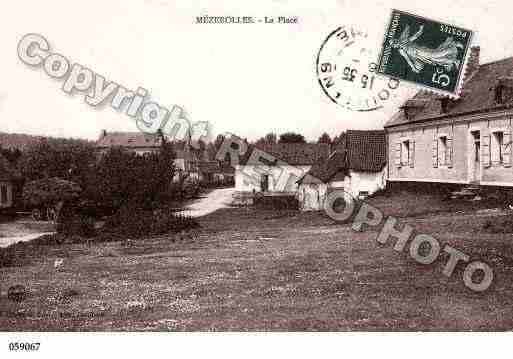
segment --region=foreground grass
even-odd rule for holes
[[[51,247],[41,258],[35,258],[21,267],[0,269],[0,330],[392,330],[484,330],[488,329],[509,330],[513,328],[513,253],[510,235],[485,233],[479,230],[490,215],[475,216],[440,214],[434,203],[429,211],[401,219],[403,223],[409,223],[418,231],[434,235],[442,243],[452,244],[475,259],[486,260],[495,271],[495,281],[485,293],[475,293],[466,288],[461,280],[463,267],[459,266],[449,280],[440,273],[447,259],[443,256],[431,265],[423,266],[410,259],[408,253],[397,253],[392,248],[393,242],[383,246],[374,241],[378,231],[369,229],[361,233],[353,232],[347,225],[337,224],[320,214],[259,210],[245,208],[220,210],[202,219],[202,230],[194,237],[172,242],[169,236],[140,241],[129,247],[121,243],[105,243],[88,247],[80,244]],[[27,300],[19,304],[6,300],[7,287],[21,283],[31,290]],[[65,258],[62,266],[56,269],[53,262],[58,258]],[[390,213],[398,213],[402,209],[389,205]],[[391,203],[384,199],[375,199],[385,204]]]

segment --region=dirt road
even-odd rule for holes
[[[234,188],[223,188],[221,189],[217,189],[209,193],[203,198],[196,201],[189,206],[183,211],[180,213],[193,217],[200,217],[211,213],[219,209],[228,207],[232,201],[232,196],[235,190]]]
[[[15,221],[0,223],[0,247],[6,247],[14,243],[21,241],[28,241],[45,234],[51,234],[54,230],[53,224],[49,222],[40,222],[31,220],[26,218],[22,218]]]

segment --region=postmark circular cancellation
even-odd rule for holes
[[[322,44],[317,56],[316,67],[317,78],[324,93],[335,103],[347,109],[355,111],[372,111],[382,108],[386,102],[396,97],[399,84],[399,79],[377,76],[377,65],[375,61],[378,56],[373,52],[374,45],[369,41],[368,34],[351,26],[341,26],[329,34]]]

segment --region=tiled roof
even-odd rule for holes
[[[402,110],[395,114],[384,126],[389,127],[410,123],[427,121],[438,118],[451,117],[460,114],[476,112],[483,112],[513,106],[513,99],[509,99],[505,104],[497,104],[495,100],[494,88],[499,81],[509,83],[509,79],[513,76],[513,57],[501,60],[480,65],[464,84],[462,88],[461,97],[457,100],[445,99],[449,104],[444,113],[441,113],[441,101],[442,97],[425,91],[418,92],[410,101],[414,101],[418,103],[421,101],[426,105],[417,113],[408,119]]]
[[[159,137],[154,135],[148,135],[141,132],[108,132],[107,134],[101,135],[96,144],[97,147],[111,147],[120,146],[128,148],[141,148],[156,147],[160,147],[161,141]]]
[[[158,149],[161,145],[161,140],[159,136],[149,134],[145,134],[141,132],[109,132],[105,134],[102,134],[96,143],[96,148],[105,148],[121,146],[122,147],[134,150],[139,149]],[[175,141],[172,143],[176,158],[181,159],[194,160],[197,156],[186,150],[187,143],[184,141]]]
[[[256,159],[254,163],[250,163],[251,159],[251,154],[255,148],[273,156],[274,158],[285,162],[290,165],[312,165],[328,157],[329,153],[329,144],[299,143],[280,143],[276,144],[268,144],[250,145],[244,156],[241,159],[241,164],[249,164],[260,165],[265,162],[265,158],[261,159]],[[275,163],[269,163],[269,165],[273,165]]]
[[[0,132],[0,143],[1,147],[6,148],[16,148],[20,150],[24,150],[28,147],[37,144],[45,137],[41,136],[36,136],[24,134],[6,133]]]
[[[361,172],[378,172],[382,170],[386,164],[386,147],[385,134],[383,130],[370,130],[366,131],[356,130],[348,130],[346,133],[345,149],[340,147],[334,152],[329,157],[326,161],[320,162],[313,165],[309,172],[298,181],[304,183],[317,183],[321,182],[326,183],[330,181],[343,180],[350,170]]]
[[[349,169],[356,171],[377,172],[381,171],[386,164],[386,145],[385,132],[382,130],[369,130],[365,131],[359,130],[347,130],[347,156],[346,158]]]
[[[334,151],[329,157],[326,161],[315,163],[305,176],[304,176],[297,182],[300,183],[306,184],[313,183],[326,183],[336,178],[338,180],[342,180],[348,173],[346,162],[345,152]]]

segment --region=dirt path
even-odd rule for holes
[[[42,235],[53,233],[54,229],[53,225],[49,222],[37,222],[26,218],[22,218],[11,222],[0,223],[0,247],[6,247],[14,243],[21,241],[28,241],[36,238]]]
[[[220,189],[217,189],[209,193],[203,198],[201,198],[193,203],[185,210],[180,213],[193,217],[198,217],[206,215],[211,213],[219,209],[228,207],[232,201],[232,196],[235,190],[234,188],[224,188]]]

